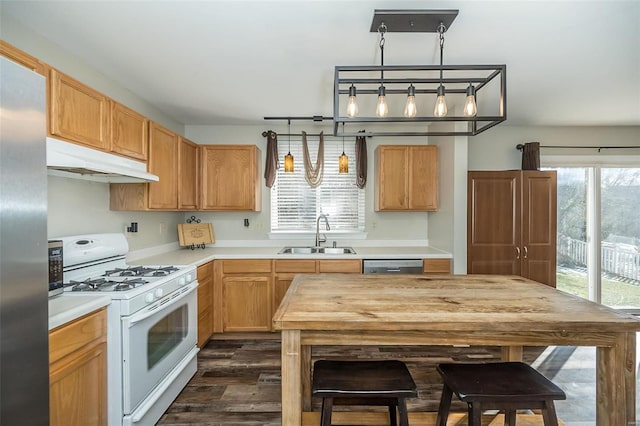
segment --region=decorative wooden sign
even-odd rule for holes
[[[197,247],[205,248],[205,244],[215,243],[215,238],[212,223],[189,223],[187,224],[178,224],[178,233],[180,246],[185,247],[190,247],[193,249]]]

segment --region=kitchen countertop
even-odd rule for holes
[[[285,245],[274,247],[209,247],[192,250],[187,248],[174,250],[144,258],[140,258],[130,262],[131,264],[164,265],[168,264],[179,265],[185,265],[190,264],[198,266],[213,260],[220,259],[333,259],[411,259],[436,258],[452,258],[451,254],[435,248],[426,246],[414,246],[396,247],[388,246],[366,247],[351,246],[357,253],[336,255],[324,254],[278,254]]]
[[[62,293],[49,299],[49,330],[51,330],[99,309],[109,305],[112,299],[108,296],[90,296],[70,295]]]
[[[134,265],[188,265],[198,266],[216,259],[343,259],[411,259],[436,258],[452,258],[450,253],[428,246],[351,246],[357,253],[340,255],[320,254],[278,254],[285,244],[280,246],[262,247],[233,247],[217,246],[194,250],[183,248],[136,259],[127,263]],[[49,330],[50,330],[110,304],[112,300],[107,296],[90,296],[62,294],[49,299]],[[301,243],[294,246],[305,246]]]

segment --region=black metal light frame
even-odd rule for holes
[[[334,82],[333,132],[335,136],[454,136],[458,135],[475,136],[507,119],[506,64],[499,65],[407,65],[335,66]],[[482,89],[494,80],[499,84],[499,93],[492,93],[498,98],[497,115],[478,115],[471,117],[460,115],[448,115],[444,117],[436,117],[423,114],[412,118],[402,116],[378,117],[370,110],[371,115],[364,116],[365,111],[360,107],[360,116],[352,117],[340,115],[341,97],[349,96],[352,85],[357,88],[357,95],[377,95],[379,86],[383,83],[387,95],[407,94],[407,88],[411,85],[415,86],[416,97],[421,94],[433,94],[434,98],[441,83],[446,86],[446,94],[459,94],[466,95],[469,84],[473,84],[477,98],[483,95]],[[377,32],[380,24],[385,25],[386,32],[438,32],[438,27],[443,24],[448,28],[458,14],[458,10],[375,10],[370,32]],[[345,132],[344,125],[363,123],[421,123],[467,122],[467,130],[438,131],[434,130],[414,131],[415,125],[405,131],[379,131],[373,130]],[[460,72],[467,72],[469,77],[460,77]],[[339,131],[339,125],[343,123],[343,132]],[[416,77],[406,77],[407,73]],[[365,73],[372,73],[371,78]],[[377,75],[384,75],[383,80]],[[400,77],[393,78],[394,73]]]

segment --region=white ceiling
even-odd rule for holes
[[[332,115],[333,68],[337,65],[379,65],[378,34],[369,32],[374,9],[459,9],[459,13],[446,35],[444,64],[507,64],[508,125],[640,125],[640,0],[568,1],[448,1],[353,1],[240,1],[1,1],[1,11],[57,44],[185,125],[261,124],[264,116],[291,116]],[[385,65],[438,64],[437,35],[430,33],[389,33],[385,44]]]

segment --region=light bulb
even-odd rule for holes
[[[408,118],[414,118],[417,114],[417,108],[415,100],[415,87],[411,84],[408,89],[408,94],[405,108],[404,112],[404,116]]]
[[[339,158],[339,173],[341,174],[348,173],[348,157],[343,151],[341,156]]]
[[[445,117],[447,113],[447,108],[445,96],[445,90],[444,86],[440,85],[437,90],[437,98],[434,110],[434,117]]]
[[[465,116],[472,117],[476,116],[477,112],[477,107],[475,95],[475,88],[470,84],[467,89],[466,94],[467,95],[466,100],[463,111]]]
[[[294,158],[289,151],[288,153],[284,158],[284,171],[288,173],[290,173],[294,172]]]
[[[376,116],[379,117],[386,117],[388,113],[388,106],[386,102],[385,91],[384,85],[379,87],[379,92],[378,101],[376,107]]]
[[[358,115],[358,108],[356,98],[356,89],[353,83],[349,89],[349,96],[346,109],[346,113],[348,117],[352,118]]]

